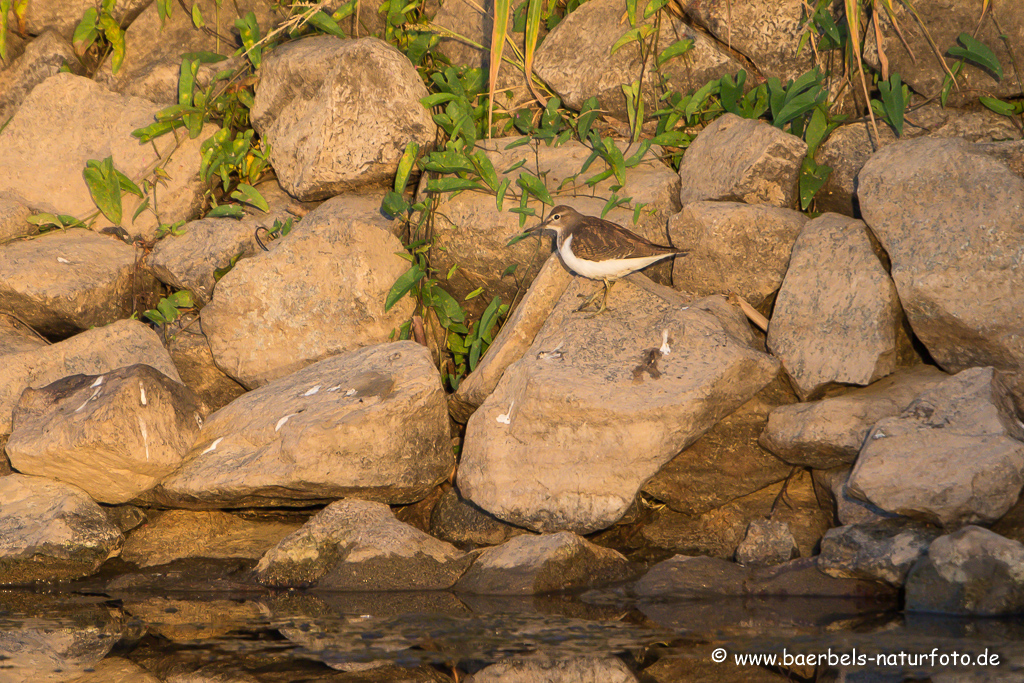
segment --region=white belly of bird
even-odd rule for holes
[[[576,257],[571,250],[571,243],[573,238],[570,234],[563,242],[559,250],[559,254],[566,266],[579,275],[596,280],[614,280],[646,267],[660,260],[673,256],[671,253],[667,254],[634,258],[614,259],[603,261],[590,261]]]

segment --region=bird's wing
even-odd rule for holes
[[[605,220],[586,216],[585,224],[574,232],[572,247],[574,253],[580,258],[593,261],[600,261],[616,258],[634,258],[675,253],[677,251],[670,247],[658,245],[623,227]]]

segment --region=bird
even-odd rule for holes
[[[525,232],[538,235],[546,231],[554,232],[556,236],[556,248],[563,262],[570,270],[584,277],[604,282],[604,296],[600,308],[589,317],[595,317],[607,309],[607,299],[614,281],[664,259],[687,254],[688,250],[677,250],[672,247],[655,244],[641,236],[615,223],[596,217],[583,215],[565,204],[553,207],[547,219]],[[575,310],[582,311],[601,293],[600,289]]]

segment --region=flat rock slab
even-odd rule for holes
[[[188,388],[147,365],[134,365],[99,375],[76,375],[64,378],[42,388],[25,390],[14,412],[12,432],[6,448],[13,467],[26,474],[50,477],[82,488],[97,501],[112,504],[124,503],[152,488],[165,476],[176,469],[197,435],[203,422],[198,399]]]
[[[818,567],[825,573],[838,578],[857,578],[884,582],[897,587],[902,586],[910,569],[923,556],[934,539],[942,533],[939,529],[905,519],[887,519],[868,523],[837,527],[829,530],[822,539]]]
[[[921,365],[900,370],[866,387],[852,390],[845,394],[816,401],[780,406],[772,410],[760,438],[761,445],[787,462],[819,469],[827,469],[854,462],[872,426],[881,419],[898,416],[922,392],[937,386],[948,376],[933,366]]]
[[[914,612],[935,612],[953,614],[987,616],[1018,614],[1024,612],[1024,578],[1020,569],[1024,564],[1024,545],[977,526],[968,526],[952,534],[938,538],[930,544],[926,555],[912,569],[906,580],[906,610]]]
[[[991,368],[973,368],[946,379],[938,386],[919,395],[900,416],[878,421],[868,435],[849,480],[850,493],[887,511],[951,527],[977,522],[995,522],[1017,501],[1024,482],[1024,426],[1016,415],[1009,391]]]
[[[395,254],[404,250],[390,230],[392,222],[380,215],[379,206],[370,211],[366,198],[338,196],[309,213],[273,250],[241,261],[217,283],[213,300],[202,310],[203,328],[218,366],[250,390],[323,359],[385,341],[412,313],[416,303],[406,296],[386,313],[383,305],[394,282],[408,269],[409,263]]]
[[[736,293],[757,308],[778,290],[785,277],[794,243],[808,219],[805,215],[791,209],[765,205],[717,201],[695,201],[685,205],[682,212],[669,218],[668,229],[672,244],[678,249],[689,249],[686,259],[675,260],[673,264],[673,285],[676,289],[699,296]]]
[[[94,574],[105,560],[119,549],[124,539],[120,531],[110,523],[100,506],[78,487],[45,478],[18,474],[0,477],[0,569],[0,584],[21,585],[41,581],[77,578]]]
[[[595,545],[571,532],[559,532],[552,534],[518,536],[500,545],[477,552],[473,563],[455,587],[457,591],[480,594],[525,595],[565,591],[597,586],[631,578],[633,572],[627,559],[616,551]]]
[[[353,496],[398,504],[416,502],[450,474],[455,464],[450,442],[448,417],[440,378],[426,348],[410,341],[375,346],[327,359],[245,395],[209,417],[181,467],[165,479],[154,493],[156,499],[172,506],[193,508],[303,506]]]
[[[142,567],[166,564],[182,558],[241,558],[257,560],[286,536],[298,530],[302,524],[246,519],[221,511],[170,510],[159,515],[151,522],[136,530],[128,536],[120,555],[122,559]]]
[[[778,295],[768,331],[768,347],[783,363],[801,400],[818,397],[832,384],[866,385],[894,372],[910,343],[902,331],[902,311],[895,287],[874,251],[866,226],[863,222],[837,214],[826,214],[806,223],[795,243],[786,276]]]
[[[988,365],[1014,371],[1024,364],[1024,267],[1020,246],[1024,241],[1024,179],[988,148],[958,139],[921,139],[889,144],[869,159],[859,175],[859,201],[864,218],[892,261],[892,276],[904,309],[914,332],[938,364],[949,373],[972,367]],[[1024,143],[1009,143],[1001,149],[1020,160]]]
[[[402,53],[378,38],[344,39],[323,35],[286,43],[264,56],[251,117],[253,126],[270,145],[270,160],[285,191],[302,200],[324,199],[360,187],[392,184],[400,159],[409,141],[424,147],[433,144],[436,127],[428,110],[419,102],[428,92],[415,68]]]
[[[262,584],[278,587],[313,586],[322,589],[369,591],[392,590],[433,590],[449,588],[457,581],[471,561],[471,557],[455,548],[397,520],[387,505],[363,500],[340,500],[330,505],[312,518],[299,530],[287,537],[266,553],[257,566],[257,578]]]
[[[159,207],[161,222],[170,223],[191,218],[201,209],[205,187],[199,175],[201,143],[217,129],[211,124],[206,125],[198,138],[191,140],[184,129],[156,138],[152,143],[142,144],[130,133],[154,122],[154,116],[162,107],[147,100],[112,93],[90,79],[66,73],[60,73],[45,80],[28,95],[10,122],[0,134],[0,163],[6,170],[0,177],[0,190],[19,193],[33,209],[84,218],[97,210],[82,174],[88,160],[100,160],[112,155],[114,167],[138,184],[159,163],[170,179],[155,184],[155,200],[150,196],[150,205]],[[121,226],[131,234],[148,238],[155,236],[158,224],[155,214],[147,209],[132,221],[132,217],[142,200],[125,193]],[[101,214],[93,225],[95,230],[112,224]]]
[[[780,130],[763,121],[742,118],[733,114],[724,114],[706,127],[691,143],[679,169],[680,185],[680,204],[684,207],[694,201],[728,201],[770,205],[786,208],[795,208],[799,170],[808,149],[803,140]]]
[[[588,295],[601,284],[579,278],[569,285],[528,352],[507,369],[497,387],[468,422],[457,483],[463,496],[501,519],[541,532],[565,530],[586,533],[612,525],[625,513],[642,484],[685,447],[750,398],[776,376],[777,361],[753,349],[748,338],[733,334],[735,311],[707,308],[721,302],[715,299],[685,307],[679,294],[638,277],[648,290],[627,280],[617,285],[609,299],[609,311],[594,319],[576,311],[580,294]]]
[[[42,387],[62,378],[78,374],[102,374],[119,368],[141,363],[151,366],[172,379],[181,381],[176,368],[157,334],[147,325],[135,320],[122,320],[109,325],[88,330],[57,344],[23,349],[16,352],[3,354],[4,373],[0,374],[0,434],[9,434],[12,426],[11,417],[15,406],[24,390],[29,387]]]
[[[66,337],[81,331],[129,317],[133,313],[136,296],[156,302],[157,283],[151,273],[141,265],[135,249],[116,238],[84,229],[51,232],[33,240],[15,241],[0,247],[0,309],[13,313],[42,333],[52,337]]]

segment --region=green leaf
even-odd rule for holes
[[[387,312],[421,280],[426,274],[424,270],[417,265],[414,265],[398,278],[392,286],[386,298],[384,311]]]
[[[606,152],[603,156],[611,167],[611,169],[620,185],[625,185],[625,162],[621,150],[617,147],[612,139],[608,138],[604,140],[604,148]]]
[[[1003,116],[1014,116],[1020,113],[1020,105],[1015,105],[992,97],[982,96],[979,99],[980,103],[989,109]]]
[[[893,74],[889,81],[879,81],[878,86],[881,94],[883,111],[886,119],[894,129],[898,137],[902,136],[904,119],[904,112],[910,92],[904,92],[905,89],[898,74]]]
[[[451,149],[432,153],[427,158],[424,164],[424,169],[440,173],[457,173],[475,170],[475,166],[469,157],[465,154]]]
[[[184,125],[179,121],[167,121],[165,122],[157,122],[145,127],[132,132],[132,136],[138,138],[142,143],[146,143],[171,131]]]
[[[651,34],[655,28],[653,24],[646,24],[639,27],[631,29],[624,34],[615,42],[610,50],[609,55],[613,55],[622,47],[630,43],[644,40],[647,36]]]
[[[429,109],[444,103],[459,99],[458,95],[446,92],[441,92],[429,95],[420,99],[421,104],[425,107]]]
[[[415,142],[409,142],[407,145],[399,162],[394,185],[394,191],[400,194],[404,192],[409,176],[414,165],[419,152],[419,145]]]
[[[954,46],[947,51],[952,55],[971,62],[987,70],[996,76],[997,81],[1003,79],[1003,72],[1000,62],[991,49],[986,45],[967,33],[961,33],[957,39],[964,47]]]
[[[167,298],[174,307],[179,308],[190,308],[194,307],[194,301],[191,292],[187,290],[179,290]]]
[[[240,183],[235,191],[231,193],[230,197],[235,200],[249,204],[261,210],[265,213],[269,213],[270,209],[268,202],[255,188],[248,184]]]
[[[674,43],[660,53],[657,58],[657,64],[659,67],[669,60],[675,57],[680,56],[690,51],[694,45],[694,41],[690,39],[684,39]]]
[[[308,22],[316,28],[325,33],[341,38],[347,38],[346,34],[332,17],[321,10],[309,17]]]
[[[596,97],[591,97],[584,102],[581,108],[579,117],[577,120],[577,125],[580,141],[586,141],[593,123],[597,118],[600,113],[600,107]]]
[[[443,327],[447,327],[453,323],[459,323],[464,321],[466,315],[459,302],[446,291],[437,285],[429,288],[430,301],[428,305],[435,310]]]
[[[500,213],[503,209],[503,203],[507,190],[510,185],[510,179],[506,177],[502,179],[496,192],[496,208]]]
[[[802,210],[806,210],[817,193],[825,183],[833,170],[829,165],[818,165],[808,154],[802,165],[799,178],[799,189],[800,201]]]
[[[497,191],[499,185],[498,177],[492,162],[483,150],[477,150],[470,158],[477,172],[491,190]]]
[[[463,300],[468,301],[478,296],[483,293],[484,289],[482,286],[477,288],[465,296]]]
[[[652,143],[662,146],[676,147],[687,148],[692,140],[691,135],[682,131],[669,131],[658,135],[652,139]]]
[[[479,362],[482,352],[482,345],[483,343],[481,339],[477,339],[470,345],[469,360],[469,365],[470,371],[475,370]]]
[[[242,17],[237,18],[233,23],[238,30],[248,58],[255,68],[259,68],[261,64],[263,48],[259,43],[260,39],[260,32],[257,19],[253,11],[249,11]]]
[[[122,211],[121,190],[118,175],[114,172],[112,158],[108,157],[101,161],[89,160],[83,172],[83,176],[96,206],[114,225],[121,225]]]
[[[170,18],[173,5],[173,0],[157,0],[157,5],[158,13],[162,27],[166,20]]]
[[[144,311],[143,315],[147,318],[153,322],[157,324],[166,324],[171,322],[164,317],[158,310],[154,309]]]
[[[430,179],[427,183],[427,192],[453,192],[465,190],[482,190],[485,188],[475,181],[461,178],[441,178],[437,179]]]
[[[215,207],[205,216],[209,218],[216,217],[242,218],[244,216],[244,212],[241,206],[236,204],[226,204]]]
[[[94,7],[90,7],[84,12],[81,20],[74,31],[72,42],[76,50],[79,54],[83,54],[95,41],[100,34],[97,28],[98,10]],[[7,13],[5,11],[4,16],[6,20]]]
[[[111,46],[111,63],[112,73],[116,75],[121,67],[125,56],[125,43],[124,32],[108,13],[101,16],[101,23],[106,37]]]
[[[530,194],[531,194],[544,203],[549,205],[553,205],[553,201],[544,183],[537,177],[525,171],[518,176],[517,184]]]
[[[130,193],[140,198],[144,197],[142,190],[137,185],[121,172],[113,168],[113,172],[117,175],[120,186],[122,190]]]
[[[193,102],[192,97],[194,89],[195,79],[198,68],[198,62],[193,60],[183,59],[181,63],[179,72],[178,95],[178,99],[179,105],[187,106],[191,106]]]
[[[227,59],[229,57],[214,52],[204,51],[198,51],[194,52],[188,52],[181,55],[183,59],[193,60],[203,64],[209,64],[218,63]],[[229,69],[226,73],[230,74],[234,73]]]
[[[653,15],[667,5],[670,0],[652,0],[647,6],[643,14],[643,18],[646,19]]]
[[[384,197],[381,208],[387,215],[393,218],[398,218],[409,209],[409,205],[402,195],[396,192],[388,192]]]
[[[202,28],[206,25],[203,19],[201,10],[198,4],[194,2],[191,9],[191,18],[192,22],[196,28]]]

